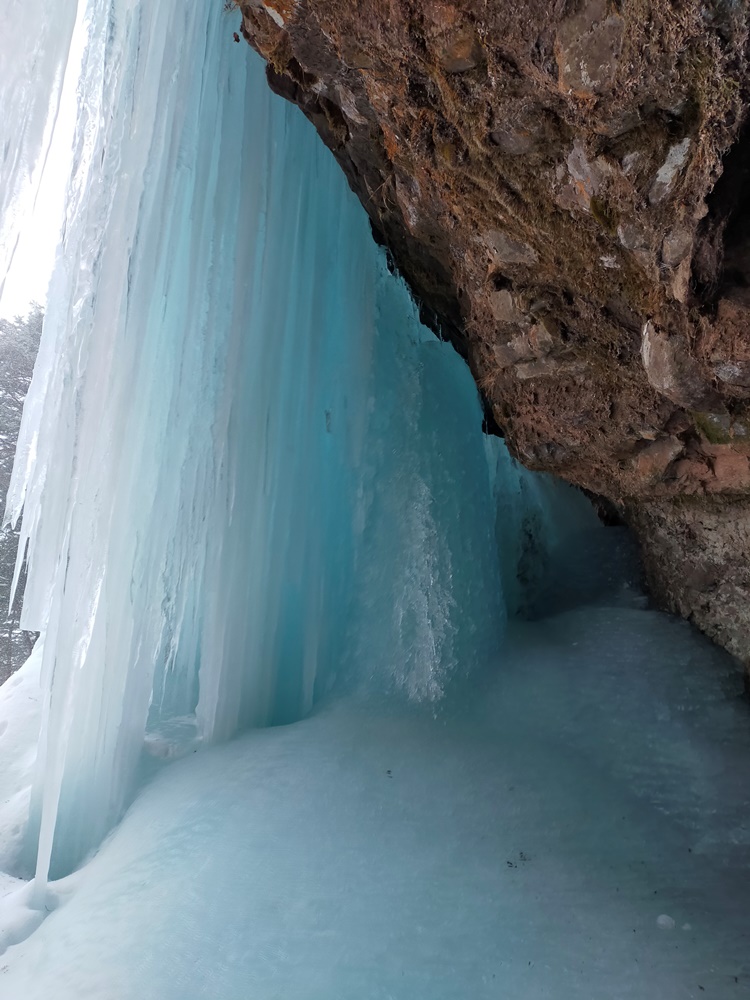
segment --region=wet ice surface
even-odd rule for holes
[[[453,1000],[470,997],[572,1000],[750,996],[750,835],[749,714],[733,664],[684,624],[657,613],[629,608],[588,607],[513,627],[502,670],[490,670],[436,716],[407,705],[352,699],[335,701],[304,722],[254,733],[167,766],[144,791],[94,860],[73,878],[72,896],[25,942],[4,955],[2,997],[166,1000],[255,998]]]

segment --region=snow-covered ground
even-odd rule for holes
[[[496,1000],[622,1000],[750,997],[750,773],[750,713],[739,697],[740,681],[728,660],[684,624],[652,611],[591,605],[514,628],[501,662],[463,689],[438,713],[390,700],[346,698],[330,701],[305,722],[259,731],[169,765],[142,791],[122,823],[92,861],[62,887],[62,903],[33,934],[0,959],[0,995],[9,1000],[246,1000],[371,1000]],[[6,901],[6,910],[23,927],[39,918]]]

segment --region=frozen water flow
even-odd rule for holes
[[[24,866],[36,865],[37,887],[72,870],[118,819],[132,792],[144,746],[161,757],[180,753],[168,740],[219,742],[248,727],[302,718],[334,678],[436,702],[453,678],[496,650],[505,617],[493,529],[493,501],[471,379],[450,350],[421,328],[404,288],[387,274],[359,208],[308,125],[269,94],[259,62],[228,44],[228,22],[213,1],[190,6],[89,2],[78,13],[86,33],[81,49],[72,165],[62,246],[51,281],[39,355],[25,409],[7,510],[12,521],[24,510],[19,558],[29,558],[22,626],[46,633],[41,674],[46,698]]]

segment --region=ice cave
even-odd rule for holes
[[[219,0],[63,0],[3,0],[0,74],[3,156],[0,166],[0,316],[11,321],[39,302],[44,313],[41,341],[23,412],[4,517],[19,530],[16,566],[7,602],[22,592],[21,629],[39,634],[28,660],[0,686],[0,999],[17,1000],[629,1000],[750,997],[750,717],[737,662],[687,623],[656,609],[643,585],[637,549],[626,527],[605,524],[583,492],[514,460],[500,437],[484,433],[481,397],[464,359],[420,320],[420,311],[336,162],[299,110],[269,90],[261,57],[233,39],[235,20]]]

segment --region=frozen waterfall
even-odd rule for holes
[[[67,0],[54,14],[33,2],[9,4],[1,83],[5,156],[0,168],[0,272],[6,309],[32,295],[46,295],[42,342],[23,417],[6,517],[23,516],[18,568],[29,563],[22,624],[42,633],[31,660],[0,689],[0,948],[1,1000],[262,1000],[627,998],[750,995],[743,903],[750,887],[748,728],[730,664],[684,626],[646,609],[626,539],[602,526],[577,492],[520,469],[497,440],[484,439],[475,385],[460,358],[422,326],[406,289],[389,270],[338,167],[298,111],[270,94],[258,59],[231,40],[234,25],[218,0]]]

